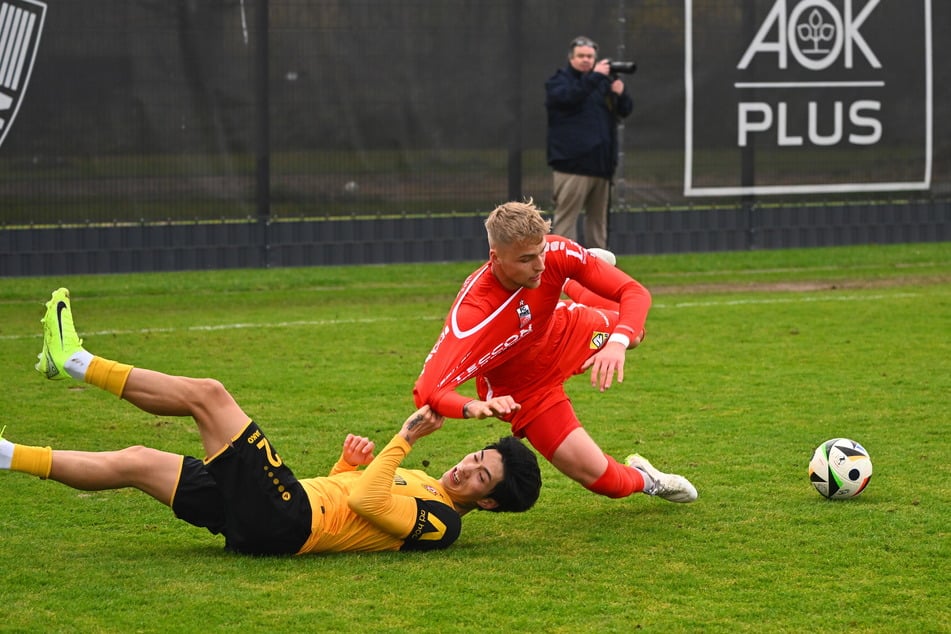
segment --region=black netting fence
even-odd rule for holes
[[[951,188],[951,64],[944,31],[951,25],[951,4],[926,0],[625,0],[584,2],[553,0],[129,0],[0,0],[0,224],[13,225],[217,219],[483,214],[502,200],[529,195],[548,207],[552,185],[545,159],[544,80],[565,62],[568,42],[581,33],[598,40],[605,55],[638,62],[639,71],[625,80],[636,104],[622,128],[622,153],[614,204],[615,210],[780,202],[809,204],[856,199],[883,201],[947,198]]]

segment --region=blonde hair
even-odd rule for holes
[[[490,246],[517,244],[530,240],[538,242],[543,239],[550,231],[551,221],[543,218],[540,211],[534,204],[531,198],[524,202],[507,202],[494,209],[489,215],[485,222],[488,240]]]

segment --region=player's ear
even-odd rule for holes
[[[489,510],[497,508],[499,505],[497,501],[491,498],[483,498],[477,501],[477,505],[483,510]]]

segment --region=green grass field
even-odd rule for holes
[[[16,473],[0,472],[0,632],[87,632],[302,631],[433,632],[950,632],[951,526],[951,243],[619,258],[619,264],[654,292],[646,343],[628,356],[625,382],[600,395],[580,376],[568,385],[580,418],[604,449],[618,458],[638,450],[661,468],[682,473],[696,484],[701,497],[694,505],[675,505],[642,496],[617,501],[594,496],[543,463],[544,488],[537,508],[523,515],[470,514],[453,549],[429,554],[376,553],[288,558],[248,558],[223,552],[221,539],[177,520],[163,507],[137,491],[85,493]],[[0,370],[5,438],[63,449],[106,450],[137,443],[192,454],[202,451],[191,420],[152,417],[81,383],[46,382],[31,368],[39,350],[42,304],[58,285],[71,288],[76,324],[90,352],[170,373],[220,378],[258,421],[299,476],[322,475],[332,466],[347,431],[387,441],[412,408],[411,387],[458,286],[474,264],[256,270],[0,280]],[[836,436],[854,437],[870,451],[876,471],[867,490],[857,499],[835,503],[822,499],[808,482],[807,463],[816,444]],[[405,464],[439,474],[466,452],[507,432],[499,421],[456,421],[420,443]]]

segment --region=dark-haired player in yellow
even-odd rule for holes
[[[135,487],[171,508],[179,519],[224,536],[226,550],[251,554],[299,554],[315,552],[411,550],[447,548],[460,535],[462,515],[476,508],[491,511],[526,511],[536,502],[542,484],[535,454],[514,437],[507,437],[467,456],[438,479],[399,466],[416,441],[441,427],[444,419],[425,406],[413,413],[383,450],[374,457],[374,443],[366,437],[347,435],[340,458],[328,476],[298,480],[254,421],[245,414],[222,384],[215,380],[173,376],[96,357],[84,349],[74,327],[68,290],[54,291],[44,318],[44,346],[36,368],[51,379],[72,377],[111,392],[146,412],[166,416],[192,416],[197,424],[207,458],[203,460],[140,446],[104,452],[68,451],[14,444],[0,437],[0,467],[28,473],[86,491]]]

